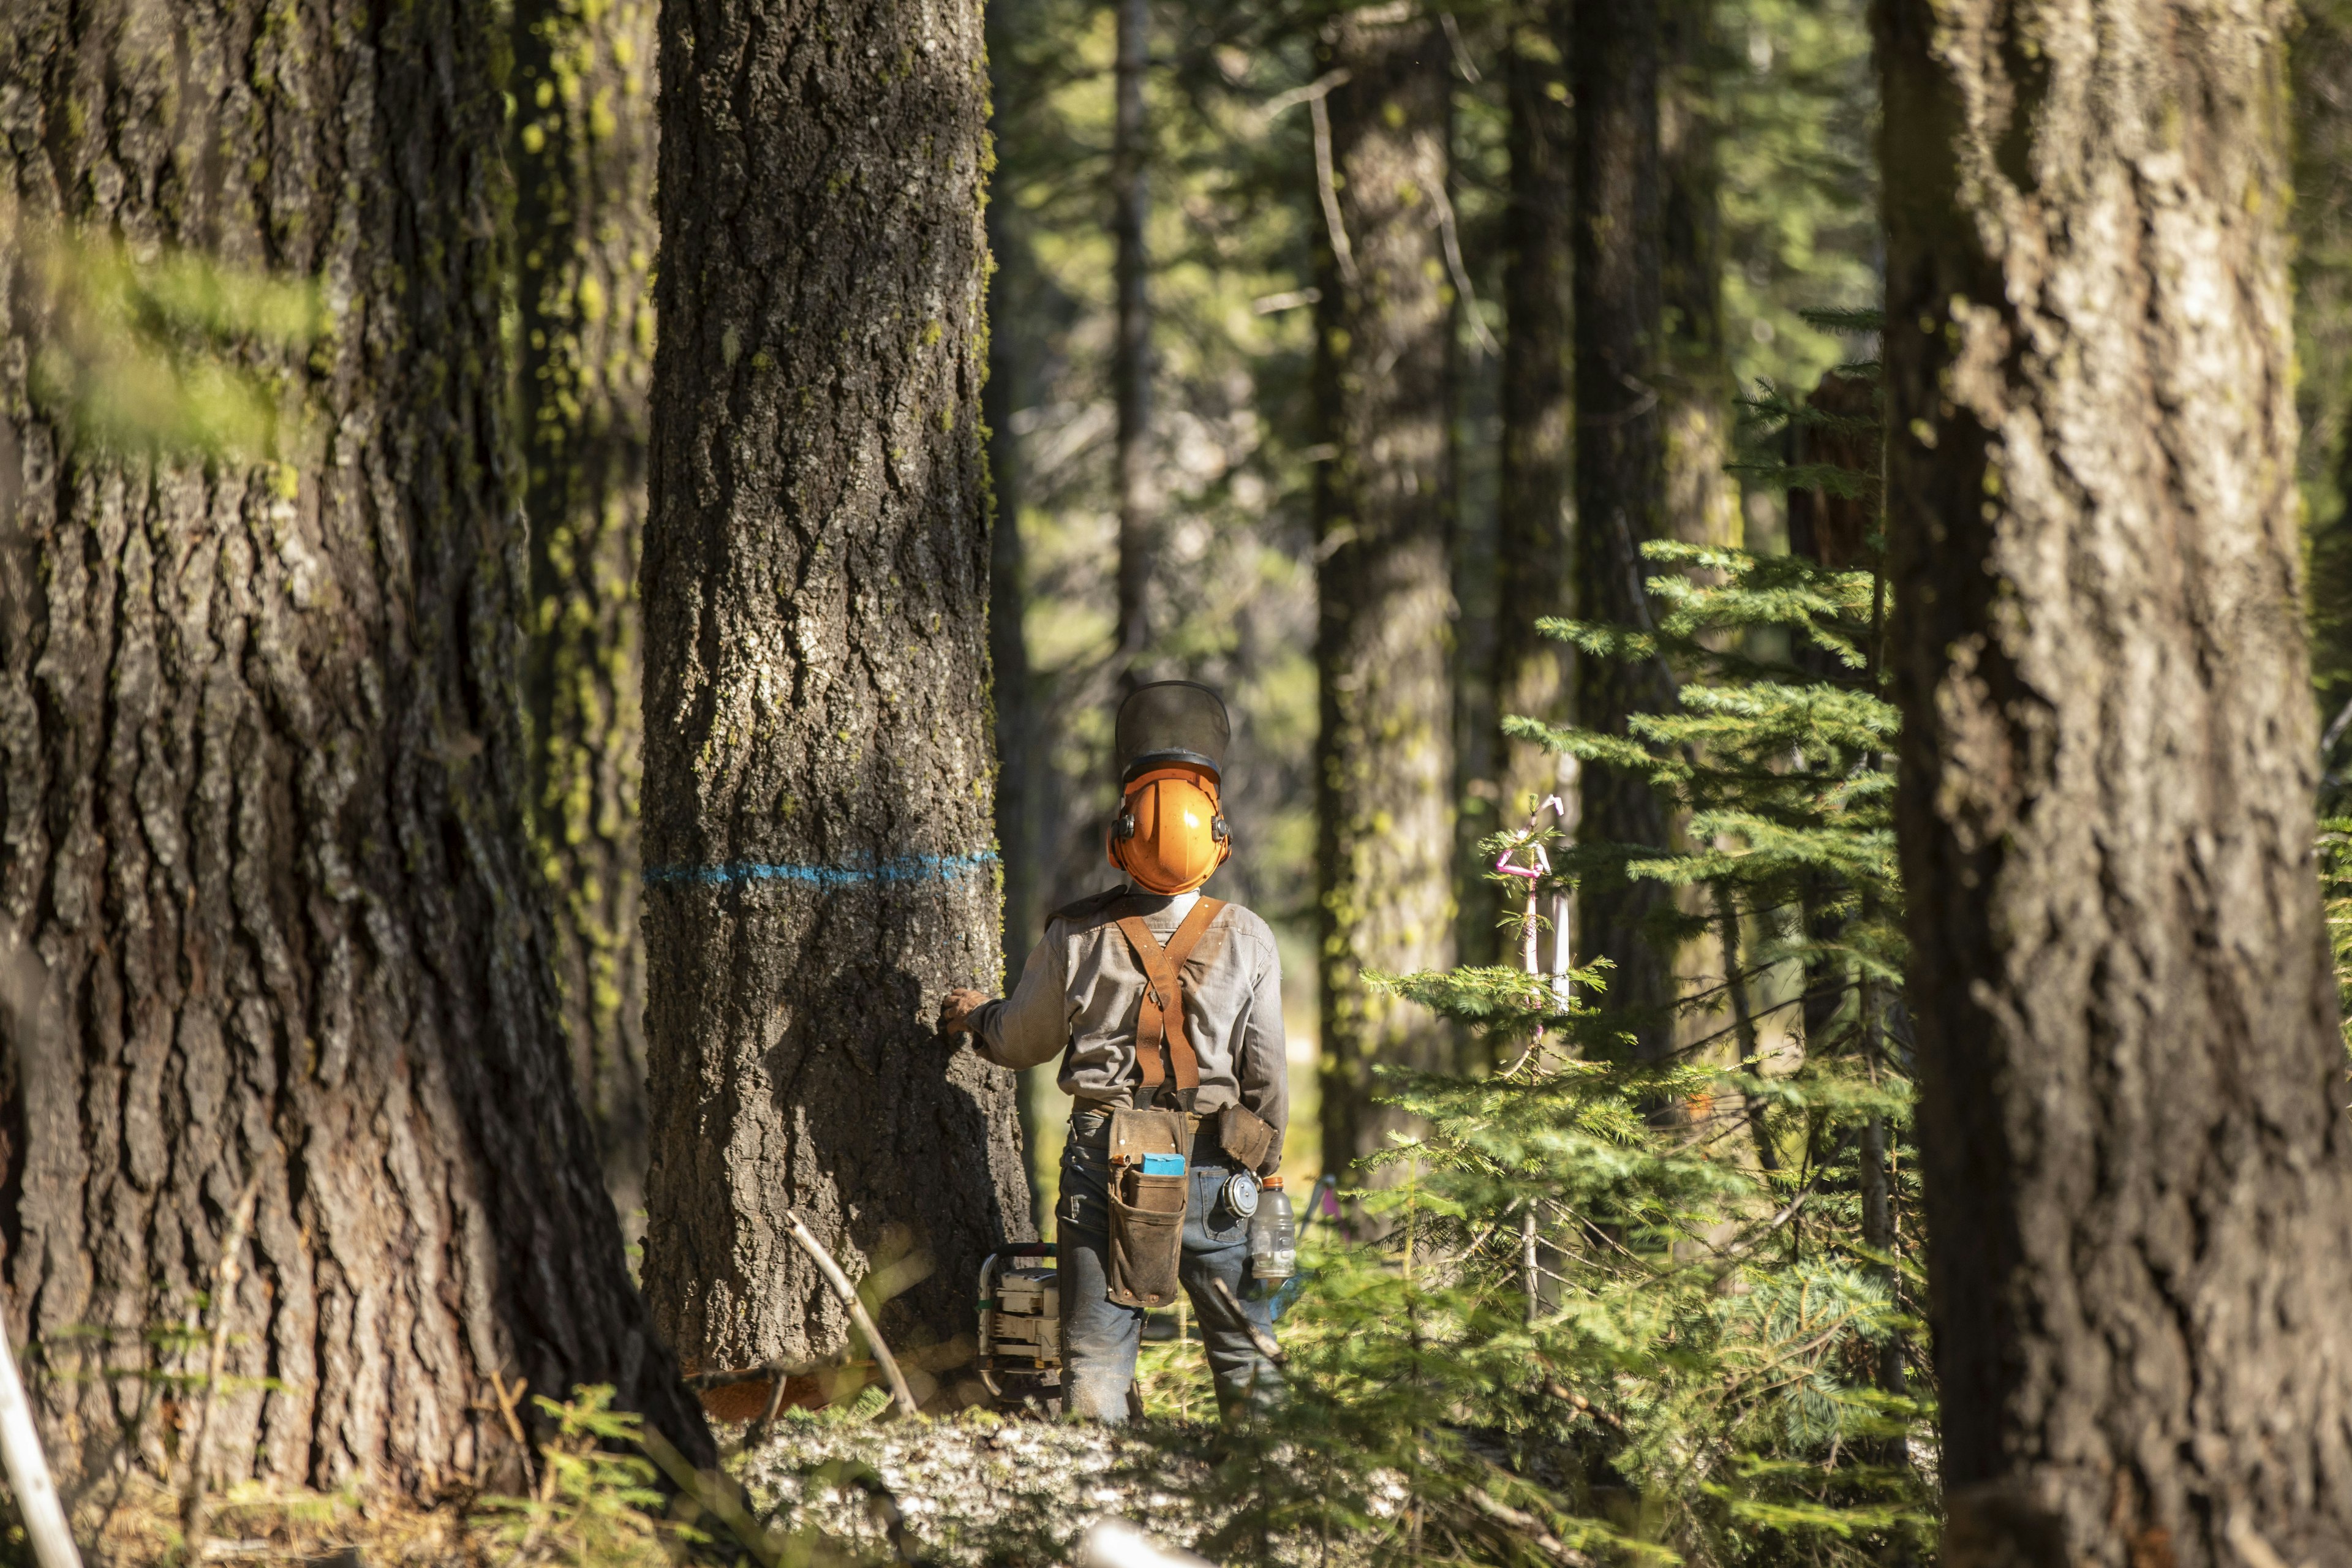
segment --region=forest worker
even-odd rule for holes
[[[1061,1054],[1060,1085],[1075,1102],[1059,1174],[1058,1270],[1067,1413],[1115,1424],[1141,1410],[1133,1377],[1146,1310],[1172,1303],[1179,1283],[1190,1296],[1224,1411],[1276,1383],[1237,1310],[1270,1336],[1270,1306],[1248,1289],[1248,1232],[1258,1177],[1278,1171],[1287,1110],[1279,963],[1273,934],[1259,915],[1199,891],[1233,849],[1218,792],[1230,729],[1223,701],[1199,683],[1166,680],[1137,689],[1120,707],[1114,733],[1123,795],[1106,843],[1122,884],[1055,911],[1010,997],[994,1001],[971,989],[950,992],[942,1016],[947,1032],[970,1031],[989,1060],[1020,1070]]]

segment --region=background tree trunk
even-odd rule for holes
[[[2299,1564],[2352,1558],[2352,1134],[2312,858],[2315,728],[2299,620],[2281,43],[2293,19],[2286,5],[2189,11],[2147,0],[2110,0],[2035,22],[1992,0],[1898,0],[1880,12],[1888,259],[1889,469],[1904,740],[1901,810],[1936,1331],[1944,1416],[1948,1564]]]
[[[2306,585],[2314,670],[2322,721],[2330,729],[2352,701],[2352,0],[2304,0],[2300,24],[2289,40],[2294,148],[2294,269],[2300,468],[2305,503],[2310,579]],[[2323,761],[2323,811],[2342,809],[2348,722]]]
[[[1658,87],[1661,39],[1656,0],[1574,0],[1570,60],[1576,116],[1574,264],[1577,560],[1579,612],[1586,619],[1639,626],[1647,612],[1641,584],[1654,570],[1637,551],[1663,527],[1664,446],[1661,362],[1661,198]],[[1657,883],[1593,874],[1583,884],[1579,956],[1610,958],[1612,1005],[1656,1009],[1669,1001],[1671,975],[1664,956],[1643,940],[1642,924],[1667,896]],[[1664,847],[1667,841],[1666,816],[1643,780],[1616,770],[1593,765],[1580,770],[1580,840]],[[1577,720],[1588,730],[1622,734],[1629,714],[1665,707],[1669,695],[1654,662],[1578,660]],[[1664,1017],[1640,1033],[1639,1050],[1654,1057],[1671,1047],[1674,1029]]]
[[[1715,0],[1665,0],[1662,6],[1659,157],[1661,193],[1660,290],[1664,347],[1660,407],[1664,432],[1664,532],[1685,542],[1733,546],[1743,536],[1737,489],[1725,468],[1731,458],[1728,425],[1734,393],[1723,342],[1721,175],[1713,77],[1721,46],[1717,37]]]
[[[1446,174],[1449,47],[1433,26],[1342,17],[1330,25],[1327,65],[1352,74],[1329,98],[1328,116],[1339,211],[1350,255],[1322,251],[1315,389],[1325,439],[1335,454],[1320,465],[1315,498],[1320,606],[1317,650],[1320,702],[1317,795],[1324,1162],[1334,1172],[1385,1144],[1394,1114],[1372,1106],[1374,1063],[1445,1066],[1452,1033],[1424,1011],[1370,991],[1361,971],[1410,972],[1450,963],[1454,917],[1448,563],[1447,356],[1453,321],[1434,205]]]
[[[1738,493],[1727,472],[1733,388],[1723,342],[1721,175],[1714,83],[1718,54],[1715,0],[1664,0],[1661,5],[1659,133],[1661,198],[1661,398],[1664,483],[1663,533],[1685,543],[1736,546],[1744,537]],[[1728,972],[1715,894],[1694,885],[1678,890],[1675,900],[1683,913],[1709,931],[1680,947],[1671,961],[1677,994],[1720,986]],[[1698,1013],[1681,1018],[1674,1028],[1676,1049],[1699,1049],[1710,1037],[1719,1037],[1717,1058],[1738,1055],[1721,1014]],[[1689,815],[1667,814],[1669,842],[1689,845]]]
[[[1150,142],[1144,95],[1149,65],[1150,10],[1148,0],[1114,0],[1116,25],[1114,144],[1111,169],[1117,310],[1111,375],[1117,421],[1114,460],[1118,524],[1116,667],[1124,691],[1142,682],[1140,668],[1152,636],[1150,597],[1156,549],[1156,521],[1152,503],[1150,441],[1150,326],[1146,227],[1149,213],[1148,158]]]
[[[1010,1075],[934,1037],[939,999],[950,985],[992,985],[999,973],[986,700],[988,562],[982,440],[984,79],[979,5],[680,0],[662,10],[661,335],[646,557],[648,1037],[653,1144],[645,1277],[657,1321],[684,1355],[711,1365],[821,1350],[845,1339],[846,1317],[790,1242],[778,1211],[794,1205],[855,1277],[910,1236],[933,1272],[882,1313],[894,1344],[971,1331],[972,1270],[994,1245],[1033,1233]]]
[[[524,497],[530,531],[530,640],[525,662],[533,840],[551,894],[557,968],[576,1082],[625,1232],[638,1230],[646,1157],[643,1041],[644,964],[639,932],[640,634],[635,584],[645,503],[645,458],[654,335],[651,268],[656,246],[653,208],[656,121],[652,100],[654,6],[651,1],[516,0],[513,145],[520,283],[522,422],[529,462]]]
[[[1544,0],[1515,26],[1504,63],[1508,126],[1509,180],[1502,289],[1507,325],[1502,354],[1498,565],[1500,583],[1495,684],[1499,712],[1564,723],[1569,720],[1572,649],[1536,630],[1537,619],[1571,614],[1573,406],[1570,395],[1573,110],[1570,107],[1565,46],[1570,26],[1568,0]],[[1575,784],[1574,760],[1533,742],[1506,739],[1500,772],[1503,827],[1517,826],[1536,800]]]
[[[0,1058],[0,1226],[8,1333],[33,1338],[52,1458],[87,1481],[121,1453],[160,1473],[175,1441],[159,1378],[191,1367],[148,1335],[194,1313],[248,1179],[259,1191],[241,1283],[224,1303],[231,1375],[208,1445],[215,1479],[432,1490],[521,1479],[491,1389],[494,1373],[550,1394],[607,1380],[691,1453],[709,1447],[633,1290],[566,1066],[544,923],[519,811],[528,769],[517,711],[524,571],[499,319],[501,103],[489,68],[499,45],[477,9],[429,0],[393,9],[331,0],[293,12],[225,0],[178,5],[17,4],[0,26],[13,153],[0,153],[0,265],[10,301],[0,399],[0,932],[6,1051]],[[262,366],[309,409],[280,426],[286,460],[109,458],[58,388],[71,355],[129,353],[128,328],[76,342],[75,318],[185,268],[220,283],[226,312],[260,274],[320,282],[324,331],[306,355],[250,336],[222,355]],[[173,395],[152,357],[100,391]]]

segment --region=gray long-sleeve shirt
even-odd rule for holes
[[[1164,898],[1114,889],[1057,911],[1008,998],[989,1001],[972,1014],[969,1024],[991,1061],[1018,1070],[1064,1053],[1061,1089],[1081,1101],[1128,1105],[1140,1079],[1135,1040],[1147,977],[1116,921],[1121,913],[1137,912],[1164,944],[1197,900],[1197,893]],[[1286,1058],[1280,1000],[1280,965],[1273,934],[1260,916],[1230,903],[1209,923],[1182,969],[1185,1033],[1198,1058],[1201,1080],[1194,1109],[1204,1113],[1238,1102],[1275,1128],[1277,1159],[1287,1113]]]

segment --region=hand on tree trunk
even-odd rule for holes
[[[985,993],[967,988],[955,988],[948,993],[942,1004],[940,1032],[942,1036],[951,1037],[969,1031],[968,1020],[971,1015],[991,999]]]

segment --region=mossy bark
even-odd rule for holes
[[[1577,596],[1582,619],[1638,627],[1650,614],[1643,582],[1654,570],[1639,554],[1640,545],[1664,532],[1667,395],[1662,353],[1662,195],[1659,134],[1660,18],[1656,5],[1613,0],[1574,0],[1570,57],[1576,117],[1574,265]],[[1583,881],[1578,957],[1611,960],[1611,1005],[1643,1016],[1636,1048],[1646,1057],[1670,1049],[1675,1031],[1663,1013],[1673,986],[1666,959],[1643,928],[1670,896],[1655,882],[1596,873]],[[1631,773],[1592,764],[1580,770],[1580,841],[1663,849],[1668,842],[1667,815],[1644,780]],[[1664,709],[1671,698],[1655,662],[1584,659],[1578,662],[1577,721],[1586,730],[1622,734],[1630,714]]]
[[[950,985],[994,986],[1000,972],[987,713],[989,553],[979,400],[985,367],[983,190],[987,94],[979,5],[679,0],[661,11],[663,253],[649,510],[642,578],[646,614],[647,1031],[653,1145],[644,1277],[658,1321],[684,1355],[709,1365],[824,1351],[846,1339],[846,1315],[790,1239],[781,1212],[793,1205],[855,1277],[905,1241],[926,1254],[931,1272],[880,1314],[894,1348],[972,1331],[971,1279],[985,1252],[1032,1229],[1011,1075],[935,1035],[939,1001]]]
[[[1501,442],[1498,509],[1499,601],[1495,684],[1499,712],[1564,723],[1570,719],[1573,649],[1537,630],[1538,619],[1571,614],[1573,583],[1571,337],[1572,154],[1574,127],[1565,58],[1570,15],[1566,0],[1549,0],[1516,24],[1504,66],[1508,115],[1509,199],[1505,216],[1502,293],[1507,322],[1501,366]],[[1500,793],[1504,826],[1516,826],[1537,802],[1563,789],[1574,794],[1574,760],[1533,742],[1501,742]]]
[[[1886,387],[1895,675],[1905,720],[1899,806],[1947,1500],[1944,1563],[2195,1567],[2352,1561],[2352,1125],[2312,849],[2315,730],[2299,603],[2284,42],[2295,19],[2288,4],[2189,7],[2142,0],[2021,8],[1990,0],[1894,0],[1879,12],[1888,260]]]
[[[198,1313],[248,1183],[258,1197],[236,1284],[215,1301],[229,1349],[205,1466],[215,1479],[435,1491],[521,1480],[494,1380],[551,1394],[605,1381],[692,1453],[709,1441],[632,1288],[566,1064],[544,922],[519,808],[529,771],[517,714],[524,565],[499,313],[506,190],[495,37],[472,6],[204,0],[174,5],[26,2],[0,19],[0,280],[10,304],[0,356],[0,1254],[10,1338],[29,1341],[51,1457],[85,1484],[121,1458],[161,1475],[181,1465],[186,1404],[163,1396],[195,1359],[162,1334]],[[324,328],[305,354],[244,335],[212,355],[272,382],[287,405],[279,458],[111,455],[27,376],[103,283],[86,266],[47,270],[53,246],[121,240],[134,274],[209,277],[226,319],[257,274],[318,283]]]
[[[525,666],[533,841],[551,899],[564,1026],[582,1100],[595,1133],[606,1184],[625,1226],[635,1229],[646,1160],[643,1034],[644,964],[639,931],[640,629],[635,583],[645,506],[645,467],[653,347],[655,116],[652,0],[518,0],[513,14],[511,159],[517,184],[521,418],[528,467],[524,496],[530,533],[529,644]]]
[[[1338,212],[1351,252],[1344,263],[1328,237],[1320,258],[1316,395],[1323,437],[1333,454],[1319,466],[1315,500],[1318,570],[1318,875],[1324,1161],[1334,1171],[1384,1146],[1396,1115],[1373,1105],[1375,1065],[1450,1066],[1453,1034],[1426,1012],[1371,989],[1365,969],[1401,973],[1447,966],[1454,946],[1452,711],[1449,648],[1448,345],[1454,320],[1434,206],[1446,175],[1450,57],[1444,37],[1428,24],[1341,16],[1327,36],[1327,66],[1352,73],[1329,97],[1328,119]]]

